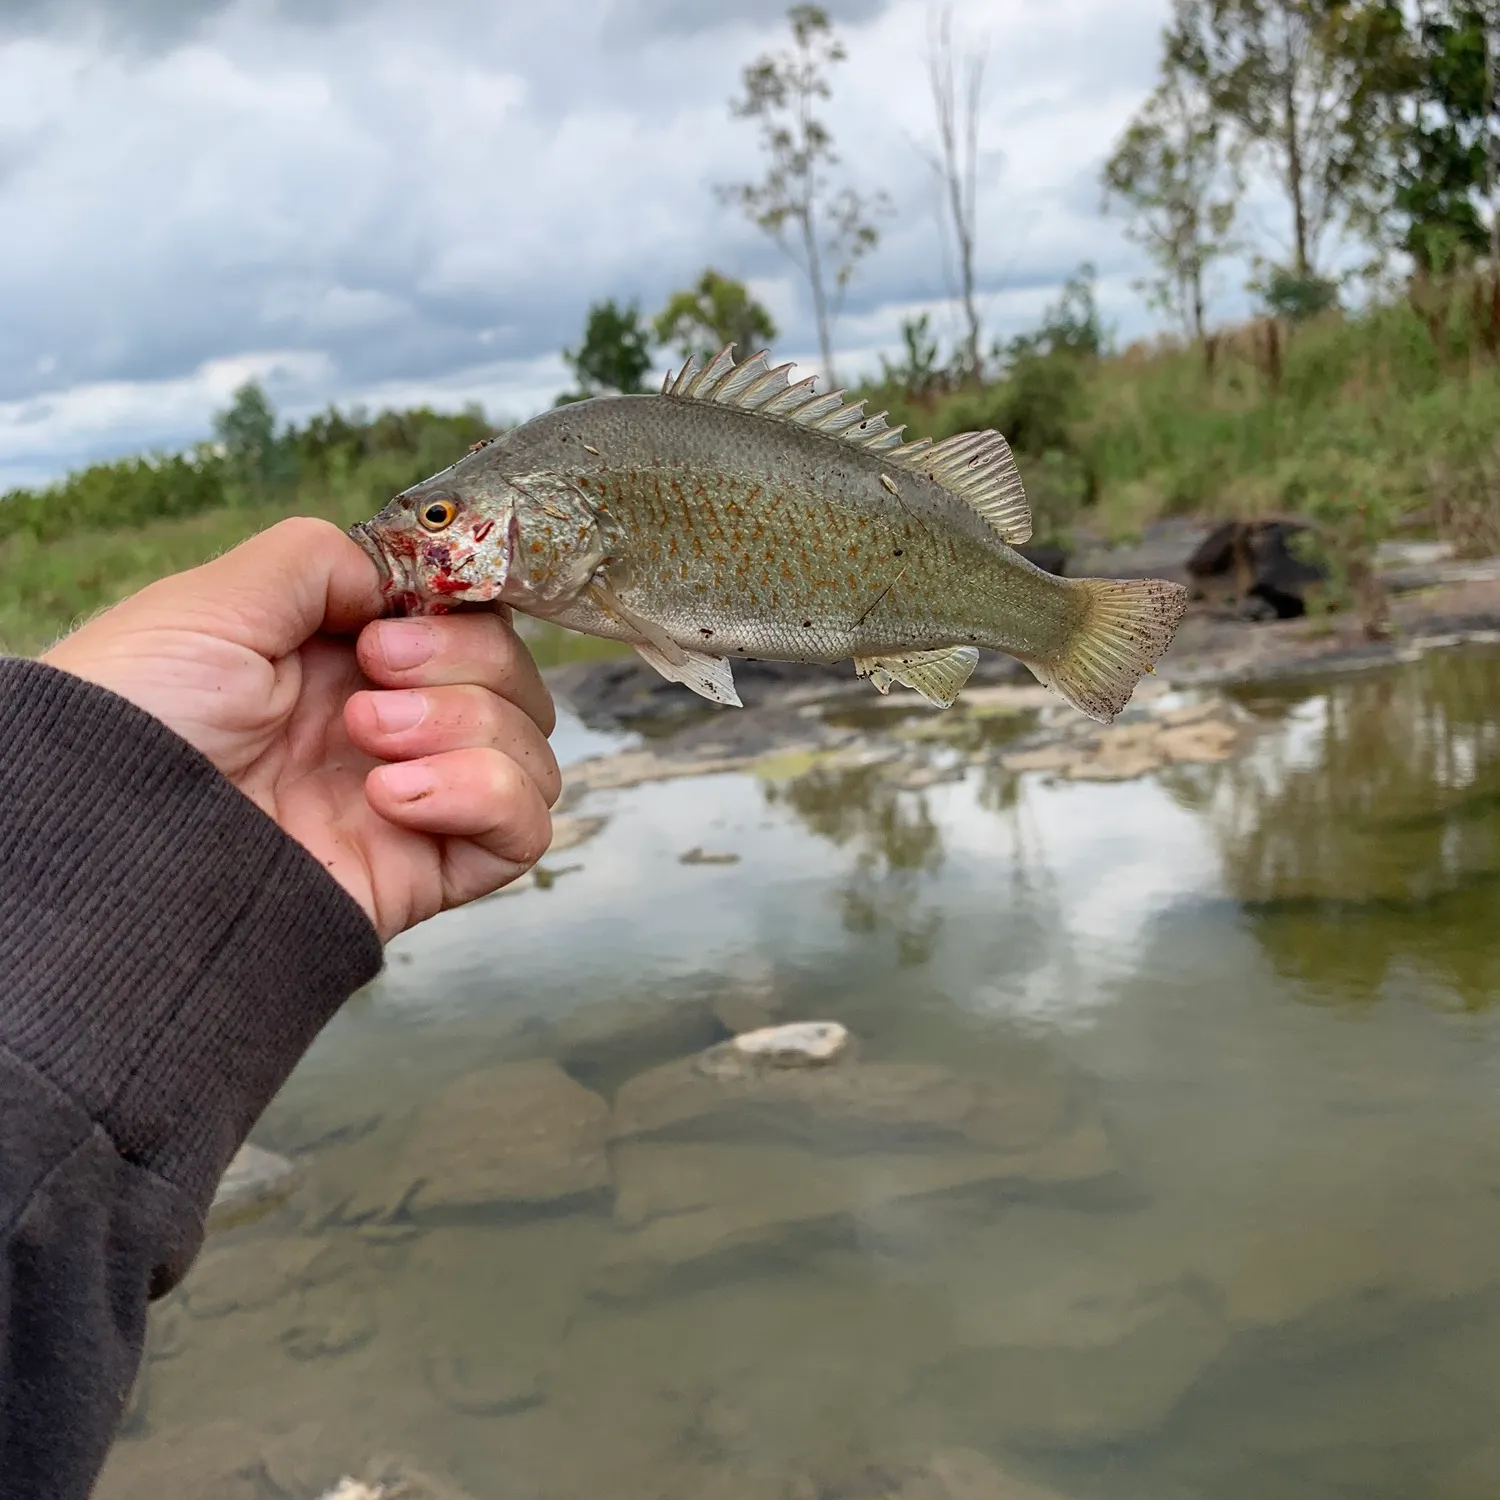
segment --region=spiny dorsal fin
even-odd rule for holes
[[[662,396],[715,403],[789,420],[882,455],[889,464],[934,482],[974,509],[1007,544],[1018,545],[1030,539],[1032,524],[1021,479],[1007,441],[996,431],[962,433],[935,445],[929,438],[906,443],[902,439],[903,427],[888,427],[884,412],[866,417],[863,401],[846,403],[842,390],[820,396],[814,392],[814,376],[792,385],[788,377],[791,363],[772,368],[765,350],[736,365],[733,345],[726,345],[704,369],[690,358],[675,378],[669,370],[662,385]]]

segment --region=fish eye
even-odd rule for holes
[[[418,515],[420,526],[431,532],[440,531],[450,525],[457,513],[457,506],[451,500],[436,500],[424,505]]]

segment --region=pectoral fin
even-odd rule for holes
[[[898,656],[854,658],[857,675],[869,677],[880,692],[887,693],[892,682],[899,682],[915,690],[929,703],[938,708],[951,707],[977,664],[979,651],[974,646],[955,646],[935,650],[905,653]]]
[[[743,707],[735,688],[730,662],[725,658],[712,656],[677,647],[677,660],[672,660],[647,641],[632,641],[632,645],[639,655],[665,678],[682,684],[704,698],[721,705]]]
[[[721,705],[742,707],[734,684],[731,665],[727,658],[710,655],[680,646],[662,629],[632,612],[619,598],[607,582],[601,579],[591,584],[591,590],[599,606],[630,633],[626,640],[644,660],[668,680],[680,683],[707,700]]]

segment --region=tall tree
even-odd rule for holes
[[[1467,251],[1500,258],[1500,223],[1495,204],[1497,140],[1500,136],[1500,109],[1495,80],[1495,3],[1489,0],[1426,0],[1418,6],[1404,58],[1403,81],[1411,101],[1399,142],[1391,202],[1401,229],[1401,244],[1422,271],[1442,271]]]
[[[1156,266],[1156,275],[1145,283],[1150,303],[1174,318],[1192,340],[1201,341],[1205,333],[1206,273],[1211,263],[1229,252],[1237,200],[1243,185],[1237,153],[1227,146],[1225,131],[1208,92],[1183,60],[1197,0],[1175,0],[1173,24],[1165,31],[1161,81],[1122,135],[1103,171],[1106,206],[1117,200],[1128,214],[1126,234],[1144,248]]]
[[[988,49],[976,43],[956,44],[953,36],[951,4],[944,7],[932,21],[927,62],[928,79],[937,125],[938,149],[925,155],[939,183],[944,213],[955,243],[959,290],[966,330],[961,357],[964,373],[978,379],[982,372],[981,340],[982,328],[975,300],[975,254],[977,234],[978,132]]]
[[[770,345],[779,334],[768,310],[751,296],[743,283],[707,268],[693,288],[676,291],[653,322],[657,343],[675,346],[684,358],[696,357],[703,362],[727,344],[735,344],[741,359]]]
[[[830,71],[847,56],[825,11],[813,4],[796,4],[787,11],[793,37],[791,48],[760,56],[742,71],[743,94],[730,103],[734,115],[759,122],[761,143],[769,162],[761,181],[724,185],[718,190],[723,201],[734,202],[792,258],[806,278],[812,299],[824,372],[830,384],[836,384],[832,332],[847,287],[859,261],[877,246],[879,235],[874,219],[889,206],[885,194],[866,195],[850,185],[835,187],[830,172],[839,162],[828,127],[815,111],[831,97]]]
[[[609,391],[637,395],[644,390],[643,380],[651,364],[651,337],[634,302],[622,309],[611,299],[590,306],[583,339],[577,350],[564,350],[564,357],[574,370],[578,391],[561,399],[576,400]]]
[[[252,379],[234,391],[231,406],[215,415],[213,421],[215,436],[223,449],[228,477],[235,483],[252,492],[262,492],[279,484],[291,482],[296,476],[296,454],[291,444],[278,439],[274,409],[260,384]]]
[[[1269,167],[1286,194],[1291,220],[1289,273],[1299,281],[1314,281],[1321,275],[1328,235],[1343,226],[1373,171],[1384,138],[1374,117],[1382,100],[1364,85],[1371,18],[1400,12],[1395,0],[1196,0],[1179,11],[1180,60],[1207,91],[1219,115],[1236,130],[1241,143]]]

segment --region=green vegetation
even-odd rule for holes
[[[659,344],[674,347],[683,359],[696,358],[704,364],[729,343],[735,345],[742,356],[771,347],[779,333],[767,310],[750,296],[744,284],[707,267],[693,289],[676,292],[652,324]]]
[[[0,495],[0,650],[34,651],[84,617],[164,574],[201,562],[288,514],[322,515],[342,525],[365,517],[400,490],[449,464],[492,430],[477,410],[447,416],[427,410],[345,415],[334,409],[279,431],[265,394],[251,382],[215,421],[217,440],[186,454],[136,458],[90,466],[54,486]]]
[[[586,399],[603,393],[638,394],[645,392],[644,379],[651,366],[651,337],[634,302],[622,309],[611,299],[590,307],[582,340],[577,350],[564,350],[564,359],[573,370],[577,388],[556,398],[558,405]]]

